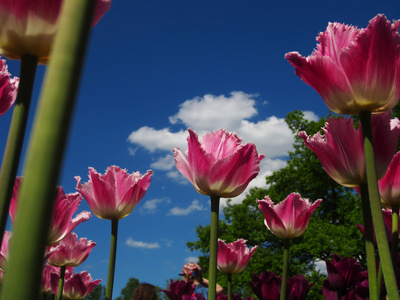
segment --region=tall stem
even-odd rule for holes
[[[112,223],[111,236],[110,250],[109,263],[108,274],[106,292],[106,300],[111,300],[112,298],[113,288],[115,269],[116,256],[117,248],[118,225],[118,220],[111,220]]]
[[[19,203],[14,226],[14,233],[10,243],[10,255],[2,286],[0,299],[5,300],[30,299],[39,295],[39,291],[45,246],[51,220],[53,204],[68,132],[73,109],[91,22],[95,5],[95,0],[69,0],[63,2],[59,23],[58,31],[55,38],[39,105],[37,111],[24,166],[24,179],[19,196]]]
[[[209,276],[208,299],[211,300],[215,300],[216,298],[217,269],[217,255],[218,247],[217,249],[218,237],[218,231],[219,213],[219,209],[220,197],[216,196],[211,196],[211,217],[210,240],[210,244],[209,267]]]
[[[280,300],[286,300],[287,284],[288,267],[289,255],[289,239],[284,239],[284,250],[283,263],[282,280],[281,287]]]
[[[57,300],[62,300],[63,291],[64,283],[65,274],[66,266],[61,266],[60,269],[59,285],[58,287]]]
[[[372,218],[374,226],[378,248],[385,284],[389,299],[393,300],[400,299],[395,275],[391,259],[389,246],[388,243],[385,228],[383,217],[378,184],[377,179],[373,143],[371,121],[371,114],[368,110],[360,113],[360,117],[361,121],[364,140],[364,146],[366,166],[366,171]]]
[[[227,274],[228,278],[228,300],[231,300],[232,298],[232,274],[229,273]]]
[[[363,218],[365,234],[365,244],[367,260],[368,277],[369,287],[369,294],[371,300],[379,300],[377,277],[376,266],[376,262],[374,242],[374,236],[373,231],[371,210],[368,192],[368,186],[365,182],[365,184],[360,185],[360,188],[362,204]]]
[[[0,242],[2,240],[7,221],[9,208],[16,176],[17,174],[21,155],[29,112],[34,82],[38,60],[36,56],[26,55],[21,57],[20,78],[19,87],[9,131],[7,142],[3,157],[0,174]]]
[[[391,250],[391,254],[393,266],[394,270],[397,270],[398,260],[398,256],[399,236],[399,206],[397,205],[392,205],[392,235]]]

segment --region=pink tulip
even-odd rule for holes
[[[53,294],[53,292],[51,288],[51,273],[53,273],[57,274],[58,277],[60,273],[60,269],[59,267],[55,267],[48,264],[45,264],[42,271],[41,288],[41,293],[52,294]]]
[[[63,0],[18,0],[14,1],[6,0],[0,0],[0,54],[12,59],[19,59],[25,55],[31,55],[39,58],[42,63],[48,60],[53,39],[58,27],[58,20]],[[92,22],[93,27],[107,11],[111,5],[111,0],[97,0],[95,12]]]
[[[97,173],[95,169],[89,167],[89,181],[82,185],[80,176],[74,177],[77,181],[77,189],[87,201],[92,211],[98,218],[114,220],[118,220],[130,214],[146,193],[151,181],[151,177],[154,171],[149,170],[143,176],[138,172],[130,174],[126,171],[116,166],[109,166],[104,175]]]
[[[63,293],[62,298],[65,299],[82,299],[92,292],[95,286],[99,284],[103,280],[94,280],[93,282],[91,275],[86,271],[82,271],[84,272],[78,273],[65,272]],[[50,282],[53,293],[57,295],[59,282],[59,274],[51,273],[51,277]]]
[[[382,205],[389,208],[393,206],[400,206],[400,152],[398,152],[393,158],[388,168],[388,170],[384,177],[378,182]]]
[[[252,255],[258,246],[253,247],[249,250],[246,246],[246,240],[240,239],[234,242],[226,244],[222,239],[218,239],[218,247],[217,266],[220,271],[227,274],[235,274],[239,273],[243,271],[247,265]]]
[[[383,15],[378,15],[369,22],[368,28],[363,29],[338,23],[329,23],[327,29],[317,37],[318,45],[314,53],[306,58],[301,56],[298,52],[286,53],[285,58],[295,67],[296,73],[302,80],[313,87],[321,96],[329,108],[336,113],[354,115],[364,111],[379,112],[389,110],[395,107],[400,97],[400,36],[398,32],[400,21],[392,23]]]
[[[354,128],[352,119],[342,118],[329,118],[323,129],[325,135],[321,135],[319,132],[313,136],[309,136],[303,131],[298,134],[304,141],[306,146],[316,154],[328,175],[339,184],[348,187],[354,187],[366,182],[364,146],[361,123],[358,130]],[[372,116],[372,131],[375,154],[377,174],[378,179],[383,177],[395,153],[400,133],[400,123],[397,118],[390,120],[390,111],[386,113]]]
[[[84,262],[95,245],[96,247],[96,243],[92,241],[87,241],[87,238],[82,238],[77,241],[77,235],[74,233],[70,233],[58,244],[49,248],[54,251],[47,260],[50,265],[59,267],[64,266],[69,266],[74,267],[78,266]]]
[[[4,59],[0,59],[0,116],[2,115],[12,106],[16,99],[19,83],[19,78],[15,77],[11,79],[11,75],[8,71],[8,68]]]
[[[73,214],[75,213],[82,199],[81,195],[79,193],[65,194],[62,187],[57,187],[57,195],[54,203],[52,221],[47,241],[47,245],[54,245],[58,243],[71,232],[75,229],[76,226],[83,222],[88,220],[91,216],[90,212],[84,211],[80,213],[73,219],[71,219]],[[12,223],[14,223],[17,208],[18,192],[19,186],[21,181],[20,177],[16,178],[11,202],[9,212]]]
[[[265,200],[257,200],[259,209],[261,209],[265,217],[265,224],[270,231],[279,238],[286,239],[292,239],[301,236],[307,228],[310,217],[314,210],[320,205],[321,199],[318,200],[311,204],[308,199],[304,199],[297,193],[291,193],[286,199],[275,205],[268,196],[265,196]]]
[[[6,264],[8,260],[9,252],[9,242],[12,236],[12,232],[10,231],[5,231],[3,237],[0,253],[0,269],[3,270],[5,269]]]
[[[234,133],[227,132],[223,129],[218,131],[206,134],[203,138],[202,144],[199,142],[197,134],[189,127],[188,148],[185,154],[178,148],[174,148],[174,157],[177,169],[192,183],[194,187],[199,193],[211,196],[217,196],[225,198],[231,198],[240,195],[246,188],[250,181],[258,175],[260,162],[264,157],[264,155],[258,155],[255,144],[241,144],[242,140]]]

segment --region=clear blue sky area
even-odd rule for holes
[[[251,185],[260,186],[265,184],[264,176],[283,166],[293,139],[283,120],[287,113],[297,109],[305,111],[307,118],[314,119],[326,115],[328,110],[319,95],[294,74],[294,69],[284,58],[285,52],[296,51],[307,57],[317,45],[315,39],[318,33],[325,30],[329,22],[337,22],[366,27],[369,20],[379,13],[385,13],[389,20],[400,18],[400,1],[283,1],[239,0],[122,1],[114,0],[111,9],[92,31],[87,57],[60,181],[67,193],[75,192],[76,181],[73,176],[81,176],[86,183],[89,166],[103,173],[108,166],[117,165],[131,172],[140,171],[143,175],[149,168],[155,172],[147,194],[130,215],[119,222],[119,231],[114,296],[118,296],[130,277],[164,287],[169,279],[176,278],[185,263],[196,259],[199,253],[189,251],[185,242],[196,240],[195,227],[210,223],[210,205],[207,196],[199,195],[175,169],[171,149],[176,146],[185,148],[188,126],[201,135],[205,132],[222,128],[237,132],[245,141],[255,143],[259,151],[266,156],[259,176]],[[95,279],[102,279],[106,285],[110,238],[111,222],[94,217],[78,226],[74,232],[98,243],[87,260],[78,270],[88,270]],[[12,109],[0,118],[0,153],[4,150]],[[33,120],[45,67],[39,66],[29,125]],[[19,61],[9,61],[9,71],[15,75],[19,74]],[[90,209],[84,199],[77,212]],[[244,196],[234,199],[240,203]],[[24,175],[21,167],[18,175]],[[26,142],[30,132],[29,126]]]

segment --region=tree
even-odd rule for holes
[[[227,242],[231,242],[241,238],[247,239],[248,246],[260,246],[253,255],[247,267],[242,273],[232,276],[234,292],[246,297],[253,295],[249,285],[253,273],[259,274],[265,271],[271,271],[279,275],[282,269],[283,242],[268,231],[264,224],[264,217],[257,204],[255,199],[263,199],[266,194],[276,203],[284,199],[292,192],[298,192],[304,198],[308,198],[313,202],[318,199],[323,199],[322,203],[312,216],[308,228],[301,237],[291,240],[289,276],[301,274],[311,277],[313,281],[317,281],[309,295],[308,299],[321,299],[322,295],[320,285],[324,277],[315,270],[315,261],[330,259],[334,253],[344,257],[357,257],[364,265],[365,261],[365,251],[362,236],[355,224],[362,224],[362,216],[360,199],[353,190],[341,186],[331,179],[325,172],[316,155],[305,146],[303,141],[298,137],[298,133],[303,130],[309,134],[315,134],[323,127],[326,119],[322,118],[317,122],[306,120],[302,111],[296,111],[288,114],[285,120],[295,136],[293,150],[289,154],[286,166],[266,178],[267,189],[253,188],[241,204],[233,204],[229,201],[223,211],[225,219],[219,222],[219,237]],[[199,250],[202,254],[199,258],[199,263],[204,269],[205,276],[207,274],[209,242],[209,226],[200,226],[196,227],[197,240],[186,243],[190,250]],[[219,273],[218,281],[223,287],[227,286],[226,276]]]
[[[92,291],[91,293],[84,298],[82,299],[87,300],[105,300],[105,296],[106,288],[104,285],[100,284],[98,284]]]
[[[135,278],[131,277],[128,281],[125,287],[121,290],[121,294],[120,296],[115,299],[117,300],[130,300],[134,290],[139,286],[139,280]]]

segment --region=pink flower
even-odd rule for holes
[[[250,286],[257,298],[261,300],[280,300],[281,279],[272,272],[269,271],[262,273],[258,276],[254,273],[252,277],[252,281],[250,284]]]
[[[386,207],[392,207],[392,205],[396,206],[400,206],[400,152],[398,152],[393,158],[388,168],[388,170],[384,177],[378,182],[382,205]]]
[[[58,27],[58,20],[63,0],[20,0],[16,1],[0,0],[0,54],[12,59],[19,59],[25,55],[30,55],[38,57],[40,62],[46,62],[49,56],[53,39]],[[107,11],[111,5],[111,0],[97,0],[95,12],[92,22],[93,27]]]
[[[48,264],[45,264],[42,271],[41,288],[41,293],[53,294],[53,292],[51,288],[51,273],[55,273],[58,277],[60,273],[60,269],[59,267],[55,267]]]
[[[199,193],[212,196],[217,196],[225,198],[231,198],[240,195],[246,188],[250,181],[258,175],[260,162],[264,157],[264,155],[258,155],[255,144],[241,144],[242,140],[234,133],[227,132],[223,129],[218,131],[206,134],[203,138],[202,144],[199,142],[197,134],[189,127],[188,148],[185,156],[179,148],[174,148],[173,151],[177,169],[192,183],[194,187]]]
[[[354,128],[352,119],[342,118],[333,119],[329,118],[323,129],[325,135],[321,135],[319,132],[313,136],[309,136],[303,131],[298,134],[304,141],[306,146],[316,154],[328,175],[339,184],[348,187],[354,187],[366,182],[364,147],[361,123],[358,130]],[[383,177],[395,153],[400,133],[400,123],[397,118],[390,120],[390,112],[372,116],[372,131],[375,154],[377,174],[378,179]]]
[[[92,292],[95,286],[99,284],[103,280],[94,280],[93,282],[91,275],[86,271],[82,271],[84,272],[78,273],[65,272],[65,277],[62,299],[82,299]],[[52,273],[50,274],[51,278],[50,281],[52,292],[57,295],[58,290],[59,278],[59,274]]]
[[[311,204],[308,199],[304,199],[297,193],[291,193],[286,199],[275,205],[268,196],[265,196],[265,200],[257,200],[259,209],[261,209],[265,217],[265,224],[272,233],[278,237],[284,239],[292,239],[298,237],[303,234],[307,227],[312,213],[320,204],[321,200],[320,199]]]
[[[75,267],[83,263],[86,259],[91,251],[96,245],[96,243],[92,241],[87,241],[87,238],[82,238],[77,241],[77,236],[75,233],[71,233],[65,237],[58,245],[52,246],[50,250],[53,250],[53,252],[47,261],[50,265],[59,267],[64,266],[68,266]]]
[[[90,212],[84,211],[78,214],[75,218],[71,220],[72,216],[76,211],[82,199],[81,195],[79,193],[65,194],[62,187],[57,187],[57,195],[54,203],[52,221],[47,241],[47,245],[54,245],[58,243],[81,223],[88,220],[91,216]],[[11,220],[14,223],[17,207],[18,191],[21,180],[21,177],[16,177],[11,203],[9,211]]]
[[[12,106],[16,99],[19,83],[19,78],[15,77],[11,79],[11,75],[8,71],[8,68],[4,59],[0,59],[0,116],[2,115]]]
[[[195,285],[190,281],[185,282],[180,280],[176,281],[171,280],[171,282],[168,288],[168,290],[160,290],[171,300],[178,300],[183,299],[184,295],[192,296],[195,289]]]
[[[0,269],[3,270],[5,269],[9,254],[9,242],[12,236],[12,232],[10,231],[5,231],[3,237],[0,253]]]
[[[362,111],[368,111],[377,112],[389,110],[395,107],[400,97],[400,36],[398,32],[400,21],[392,23],[383,15],[378,15],[369,22],[368,28],[363,29],[338,23],[329,23],[325,32],[319,34],[317,39],[319,43],[314,53],[306,58],[301,56],[298,52],[286,53],[285,58],[295,67],[296,73],[302,80],[312,86],[321,96],[329,108],[336,113],[353,115],[358,114]]]
[[[89,167],[89,181],[82,185],[80,176],[74,177],[77,181],[77,189],[87,201],[92,211],[98,218],[114,220],[118,220],[130,214],[146,193],[151,181],[151,177],[154,172],[150,170],[143,176],[138,172],[130,174],[126,171],[116,166],[109,166],[104,175],[97,173],[95,169]]]
[[[234,242],[226,244],[222,239],[218,239],[218,247],[217,266],[220,271],[224,273],[230,274],[234,274],[239,273],[243,271],[247,265],[252,255],[258,246],[252,247],[250,251],[246,246],[246,240],[240,239]]]

